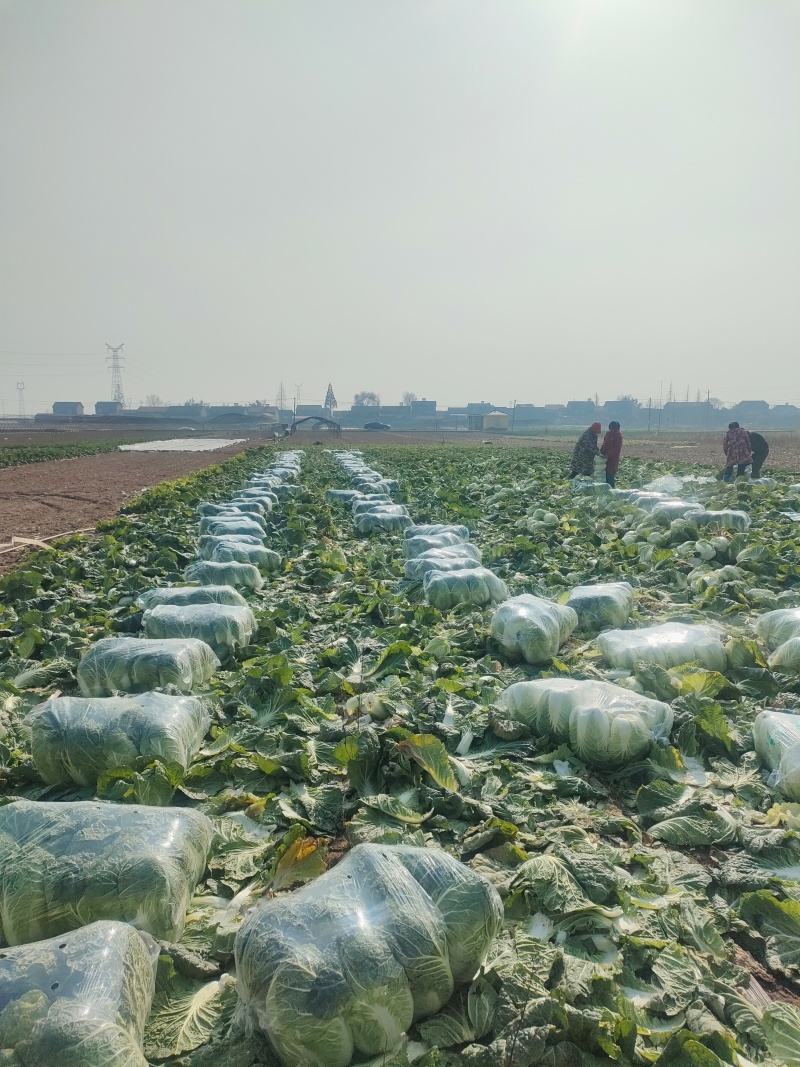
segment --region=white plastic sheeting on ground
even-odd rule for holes
[[[157,451],[161,452],[172,451],[189,452],[218,450],[234,444],[244,443],[246,439],[191,438],[193,439],[178,439],[151,441],[132,444],[120,445],[118,450],[125,451],[137,451],[142,452]]]

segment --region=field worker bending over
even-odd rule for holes
[[[573,452],[569,477],[571,479],[579,475],[591,477],[593,473],[594,458],[599,454],[597,439],[602,428],[600,422],[595,422],[579,437]]]
[[[615,477],[619,468],[620,458],[623,441],[623,437],[620,431],[620,423],[616,421],[611,421],[600,451],[606,459],[606,481],[613,489],[615,485]]]
[[[752,453],[750,439],[747,431],[740,427],[739,422],[731,422],[723,442],[723,449],[726,459],[726,466],[723,473],[724,482],[730,482],[733,476],[733,467],[737,466],[737,475],[743,475],[747,466],[751,461]]]
[[[749,436],[752,453],[752,457],[751,478],[760,478],[762,467],[769,453],[769,445],[765,438],[757,432],[749,432]]]

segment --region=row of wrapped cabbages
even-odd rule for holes
[[[482,607],[505,600],[508,596],[507,586],[490,570],[482,566],[480,549],[470,543],[469,529],[464,525],[441,524],[415,525],[405,506],[394,504],[389,494],[398,484],[384,478],[364,463],[360,452],[334,452],[336,460],[349,473],[357,488],[353,490],[327,490],[326,499],[344,501],[351,506],[357,533],[371,533],[377,530],[404,533],[405,573],[407,579],[422,583],[426,601],[440,610],[447,611],[461,603]]]
[[[16,800],[0,808],[0,928],[6,948],[0,955],[0,1059],[17,1067],[34,1067],[57,1062],[65,1067],[147,1067],[140,1043],[155,989],[156,940],[179,940],[192,894],[204,874],[212,839],[212,825],[204,815],[188,809],[94,802],[53,803]],[[270,573],[281,561],[266,545],[265,516],[281,498],[295,494],[300,455],[287,452],[225,504],[201,503],[200,560],[184,573],[188,585],[153,588],[141,596],[143,636],[103,639],[90,648],[79,663],[78,682],[84,696],[52,698],[29,714],[33,760],[46,784],[76,784],[93,788],[106,772],[143,766],[154,760],[188,769],[211,723],[202,699],[192,695],[237,648],[248,643],[256,630],[255,619],[243,595],[262,586],[262,570]],[[155,791],[148,800],[164,804],[164,791]],[[186,696],[154,691],[172,685]]]

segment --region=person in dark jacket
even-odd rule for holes
[[[762,467],[769,453],[769,445],[765,438],[757,432],[748,432],[752,453],[751,478],[760,478]]]
[[[606,481],[613,489],[615,486],[615,479],[619,466],[623,439],[620,429],[620,423],[616,421],[611,421],[600,451],[606,459]]]
[[[738,476],[743,475],[752,458],[752,452],[749,437],[746,430],[740,427],[739,422],[730,422],[723,443],[723,449],[726,459],[726,466],[723,472],[723,480],[728,482],[732,481],[734,468],[736,466]]]
[[[573,452],[571,464],[570,479],[580,475],[591,477],[593,473],[594,458],[601,452],[598,447],[597,440],[602,428],[600,422],[595,422],[579,437]]]

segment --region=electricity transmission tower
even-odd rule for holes
[[[112,379],[112,400],[123,406],[125,405],[125,399],[122,378],[122,367],[126,359],[122,353],[124,344],[114,347],[106,343],[106,346],[109,351],[106,358],[111,371]]]
[[[26,410],[24,393],[25,387],[25,382],[17,382],[16,386],[18,393],[18,418],[26,418]]]
[[[286,409],[287,403],[287,398],[285,389],[282,380],[275,400],[275,405],[278,409],[281,412]]]

